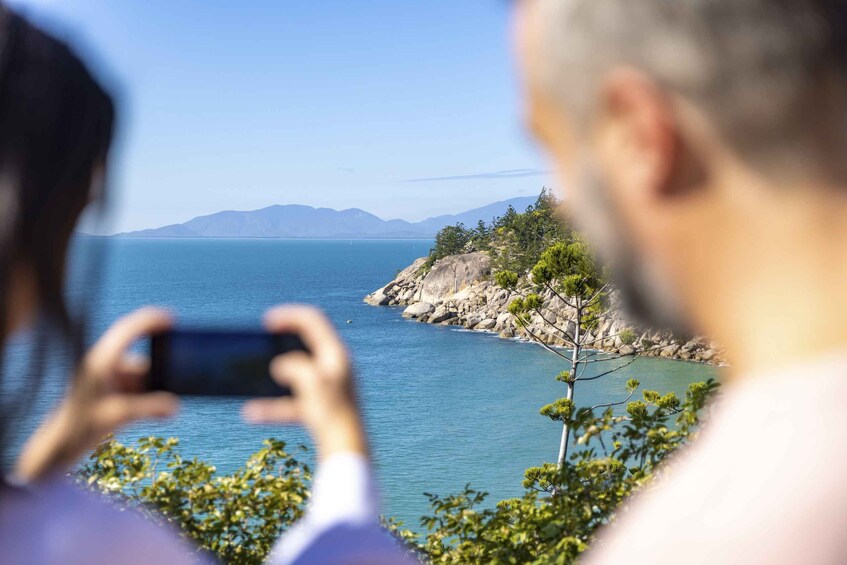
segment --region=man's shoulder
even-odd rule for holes
[[[676,562],[681,554],[691,555],[691,563],[740,562],[826,562],[807,558],[822,555],[843,563],[847,554],[841,555],[841,534],[847,527],[847,484],[842,480],[847,472],[847,413],[842,402],[847,392],[847,363],[829,363],[795,369],[792,375],[763,376],[728,388],[697,439],[665,467],[656,483],[638,496],[611,527],[600,533],[595,562],[610,563],[625,554],[645,556],[640,561],[656,563]]]

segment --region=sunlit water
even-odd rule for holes
[[[362,297],[388,282],[397,271],[428,252],[431,241],[190,240],[110,240],[98,308],[92,314],[95,327],[102,328],[117,317],[147,303],[168,306],[184,324],[257,326],[264,310],[275,303],[296,302],[316,304],[326,310],[350,348],[356,363],[359,389],[387,511],[415,528],[428,507],[424,492],[448,494],[459,490],[467,483],[492,493],[492,500],[518,495],[524,468],[556,459],[560,427],[538,414],[538,408],[565,393],[553,376],[565,368],[554,356],[536,346],[490,335],[404,321],[399,309],[364,305]],[[149,434],[179,436],[184,455],[201,457],[226,472],[242,465],[249,455],[261,447],[262,439],[272,436],[294,444],[310,444],[302,428],[281,426],[254,427],[241,422],[237,401],[196,399],[185,401],[180,416],[166,423],[139,423],[120,435],[127,441]],[[576,400],[579,405],[622,399],[624,380],[637,377],[648,388],[683,393],[688,383],[713,376],[714,370],[704,365],[656,359],[641,359],[618,374],[579,386]],[[61,389],[53,379],[39,402],[39,414]],[[18,438],[33,426],[31,421],[17,428]]]

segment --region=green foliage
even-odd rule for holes
[[[280,534],[302,516],[309,493],[307,486],[311,478],[310,469],[286,451],[284,442],[271,439],[264,441],[264,448],[250,457],[245,466],[229,475],[217,475],[215,467],[196,459],[186,460],[178,453],[178,439],[172,438],[147,437],[142,439],[133,447],[111,440],[100,445],[77,474],[80,482],[115,498],[126,506],[137,508],[154,521],[174,524],[201,548],[213,553],[228,563],[251,564],[263,562]]]
[[[541,296],[537,294],[533,293],[526,296],[524,300],[524,307],[528,310],[536,310],[541,308],[543,304],[543,300]]]
[[[624,345],[632,345],[637,340],[637,335],[635,331],[629,328],[626,328],[620,332],[618,337]]]
[[[571,231],[556,214],[557,201],[548,189],[544,189],[535,204],[522,213],[509,209],[505,214],[494,221],[490,234],[490,251],[493,260],[495,271],[509,270],[519,273],[527,272],[539,259],[543,251],[555,242],[569,241],[572,237]]]
[[[531,314],[539,309],[543,306],[543,300],[541,296],[533,293],[524,297],[516,296],[507,307],[507,311],[514,316],[518,325],[524,327],[529,325],[531,318]],[[497,274],[502,276],[502,273]]]
[[[596,261],[588,245],[578,237],[574,237],[570,241],[554,243],[541,254],[539,259],[530,272],[531,283],[537,289],[567,299],[570,304],[576,304],[576,315],[580,328],[587,330],[596,328],[608,309],[607,277],[602,267]],[[510,303],[508,311],[515,316],[517,324],[525,327],[530,324],[532,313],[540,311],[545,301],[539,293],[531,293],[523,297],[518,297]],[[498,285],[512,292],[517,292],[520,285],[518,275],[512,271],[500,271],[494,277]],[[575,335],[568,334],[563,336],[569,345],[574,345]],[[559,327],[551,326],[558,333],[566,333]],[[579,343],[577,347],[582,347],[585,343]],[[547,325],[552,324],[547,320]]]
[[[491,244],[491,234],[492,228],[487,225],[484,221],[480,220],[477,225],[476,228],[470,231],[469,245],[472,251],[489,251]]]
[[[474,229],[460,224],[443,228],[437,233],[435,243],[423,268],[428,271],[440,259],[449,255],[478,251],[482,251],[491,255],[495,272],[510,271],[517,273],[525,273],[539,260],[541,253],[553,243],[571,239],[571,232],[556,216],[555,209],[558,203],[548,189],[543,189],[537,201],[524,212],[519,212],[510,206],[502,217],[494,218],[490,225],[481,220]]]
[[[487,494],[468,487],[458,495],[444,496],[429,495],[432,513],[421,520],[428,533],[417,543],[421,553],[433,563],[572,563],[593,543],[598,529],[609,522],[622,502],[649,481],[655,469],[695,434],[701,409],[718,386],[714,381],[690,384],[685,400],[670,401],[676,396],[644,391],[642,400],[630,402],[622,416],[609,407],[599,411],[585,407],[574,411],[572,405],[559,404],[561,415],[570,421],[581,448],[573,453],[568,464],[560,468],[552,463],[526,469],[523,485],[525,491],[522,496],[498,502],[493,508],[486,505]],[[639,384],[632,379],[625,387],[631,393]]]
[[[569,297],[576,297],[586,300],[591,299],[606,283],[602,271],[586,243],[578,238],[568,243],[556,243],[543,252],[540,259],[532,269],[531,273],[533,282],[538,285],[552,286],[559,293]]]
[[[573,401],[566,398],[562,398],[544,406],[538,412],[543,416],[549,417],[551,420],[563,422],[570,419],[574,409]]]
[[[656,468],[697,432],[700,411],[718,387],[714,380],[690,385],[683,401],[673,395],[644,390],[641,399],[627,403],[621,414],[612,407],[578,408],[564,398],[552,404],[547,416],[568,422],[580,447],[561,468],[547,463],[524,471],[523,495],[488,505],[488,494],[467,486],[458,495],[426,494],[432,511],[420,521],[426,532],[419,536],[393,519],[385,519],[382,524],[424,561],[437,563],[572,563],[594,543],[598,529],[611,521],[622,502],[649,481]],[[251,457],[245,467],[227,476],[216,476],[214,467],[196,460],[184,460],[177,451],[177,439],[144,438],[134,448],[112,440],[100,446],[79,473],[79,481],[115,497],[126,506],[142,509],[151,519],[178,525],[186,536],[228,563],[261,563],[280,534],[302,515],[308,495],[309,470],[286,451],[283,442],[267,440],[263,449]],[[631,394],[639,387],[638,380],[630,379],[624,389]]]
[[[513,271],[503,270],[505,271],[500,271],[495,274],[495,281],[498,286],[512,291],[516,289],[519,281],[519,275]]]
[[[572,382],[573,377],[572,371],[562,371],[556,375],[556,381],[565,383]]]
[[[507,311],[513,315],[518,326],[525,327],[530,323],[530,318],[529,311],[526,305],[524,298],[516,297],[507,307]]]
[[[436,235],[434,247],[430,251],[425,267],[427,269],[431,268],[438,260],[446,256],[464,253],[468,250],[468,246],[471,241],[474,233],[470,231],[462,224],[460,223],[455,225],[442,228]]]

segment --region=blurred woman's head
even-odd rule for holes
[[[112,137],[114,109],[112,100],[68,46],[46,34],[6,8],[0,8],[0,290],[4,299],[1,305],[3,338],[13,328],[37,312],[66,332],[71,330],[71,319],[63,296],[65,260],[69,240],[80,214],[89,202],[96,197]]]
[[[92,76],[84,64],[67,45],[53,38],[0,4],[0,367],[2,363],[3,343],[15,329],[30,320],[44,321],[60,333],[75,350],[79,351],[78,325],[70,313],[64,294],[66,258],[72,233],[83,210],[92,201],[102,198],[103,177],[113,132],[114,106],[111,98]],[[24,399],[5,397],[0,408],[0,443],[11,418],[28,404]],[[19,393],[30,398],[38,388],[39,380]],[[40,359],[35,361],[34,378],[40,377]]]

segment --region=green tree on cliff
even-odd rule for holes
[[[555,243],[541,254],[541,258],[532,268],[526,281],[515,271],[500,271],[495,275],[497,283],[517,295],[509,307],[509,311],[530,339],[561,360],[567,368],[555,377],[566,385],[566,396],[541,408],[541,414],[563,424],[557,460],[558,467],[562,467],[567,461],[571,432],[575,417],[574,398],[577,383],[595,380],[620,370],[635,360],[634,354],[625,362],[615,362],[625,356],[596,354],[595,350],[601,345],[597,330],[613,315],[614,309],[610,304],[610,285],[602,268],[596,261],[587,244],[578,237],[574,237],[568,242]],[[541,332],[558,337],[571,351],[563,351],[549,346]],[[570,317],[563,321],[545,304],[544,293],[558,304],[556,310],[564,309]],[[587,373],[588,366],[602,362],[606,367],[595,374]],[[613,405],[621,405],[627,402],[637,387],[627,387],[628,396]],[[532,324],[534,318],[542,322],[541,326]]]
[[[489,251],[491,246],[491,229],[483,220],[479,220],[475,229],[471,230],[470,235],[470,246],[473,251]]]
[[[502,216],[494,218],[490,224],[480,220],[475,228],[469,228],[460,223],[442,228],[437,234],[424,269],[430,269],[435,262],[446,256],[475,251],[482,251],[490,254],[497,269],[524,272],[533,266],[539,259],[542,252],[554,243],[569,240],[572,232],[562,222],[557,213],[558,203],[550,191],[544,187],[535,203],[522,212],[518,212],[511,205]]]
[[[542,252],[554,243],[566,241],[570,238],[570,230],[564,226],[557,214],[558,203],[550,191],[544,188],[535,203],[522,213],[518,213],[513,209],[495,220],[490,231],[490,248],[495,267],[499,270],[510,270],[521,273],[531,268],[539,259]]]
[[[473,233],[461,223],[451,226],[447,226],[441,229],[436,235],[434,246],[430,251],[425,267],[428,269],[432,267],[436,261],[446,256],[465,253],[468,245],[471,240]]]

